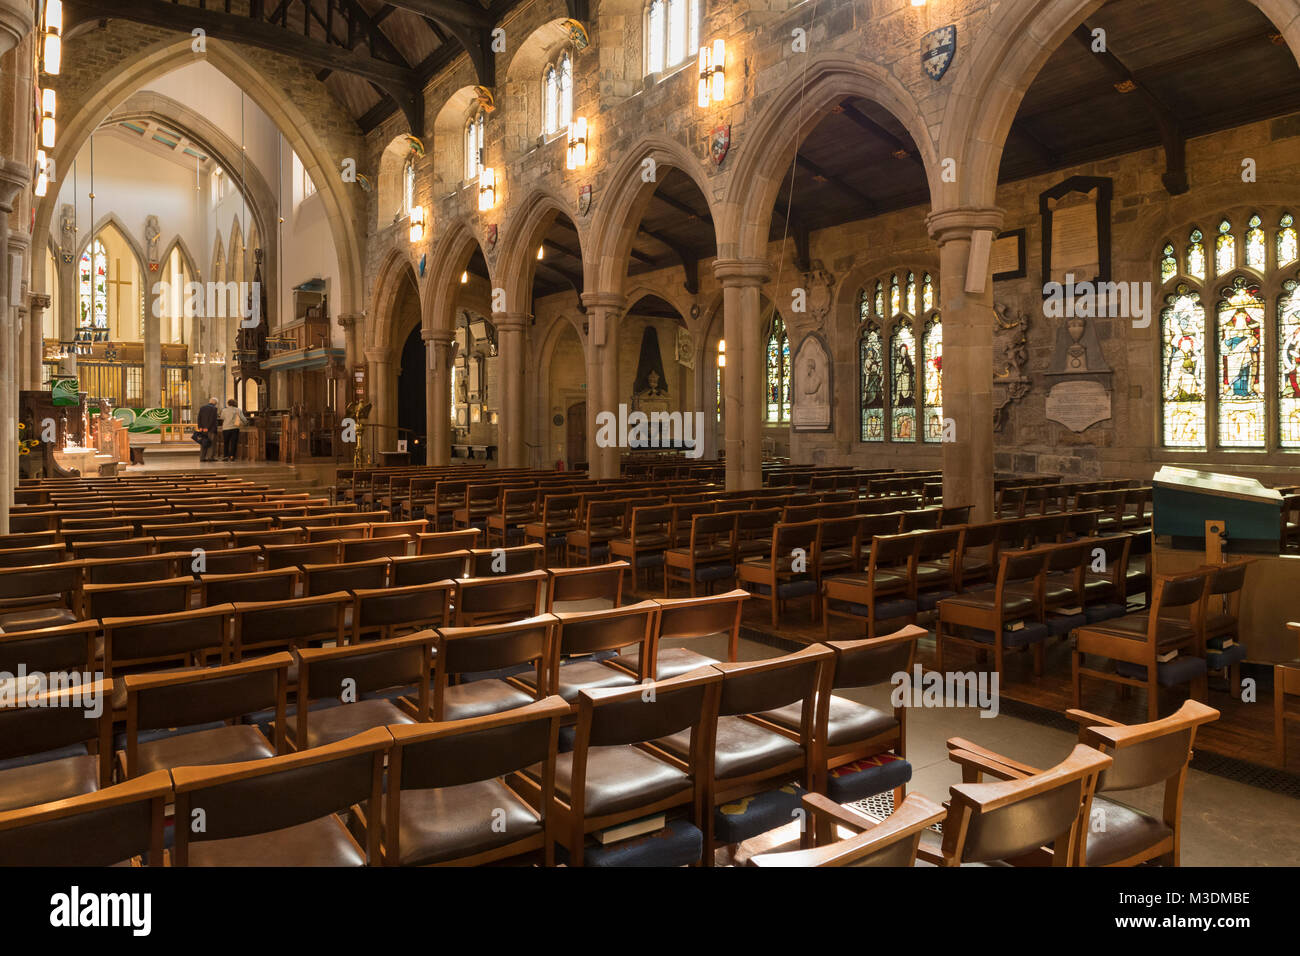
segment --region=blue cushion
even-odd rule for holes
[[[1168,687],[1187,683],[1207,673],[1207,663],[1205,659],[1194,656],[1181,654],[1167,663],[1158,663],[1156,678],[1158,685]],[[1136,680],[1147,680],[1147,671],[1145,666],[1123,661],[1114,661],[1116,672],[1125,677]]]
[[[700,862],[703,855],[703,833],[686,819],[675,819],[658,831],[613,844],[588,846],[584,857],[585,865],[596,867],[679,867]],[[559,846],[557,857],[566,861],[568,855],[565,847]]]
[[[862,759],[832,770],[828,778],[826,795],[837,803],[844,804],[861,800],[891,790],[908,782],[912,775],[912,767],[907,760],[886,753]]]
[[[1220,649],[1208,648],[1206,658],[1208,670],[1221,670],[1238,663],[1246,658],[1246,649],[1243,644],[1238,643],[1224,650]]]
[[[1058,614],[1049,614],[1045,620],[1050,634],[1055,635],[1064,635],[1079,627],[1084,626],[1088,622],[1085,614],[1066,615]]]
[[[607,542],[602,544],[592,545],[588,550],[589,564],[605,563],[608,559],[610,554],[610,548]]]
[[[1024,627],[1017,629],[1003,628],[1002,642],[1004,647],[1021,647],[1044,640],[1051,635],[1046,624],[1038,622],[1025,622]],[[959,635],[991,646],[994,642],[993,631],[963,626],[958,629]]]
[[[906,598],[895,598],[875,603],[875,620],[887,620],[904,617],[909,617],[917,612],[918,608],[916,601]],[[871,608],[866,605],[849,602],[836,602],[832,606],[836,609],[858,616],[866,618],[872,617]]]
[[[816,594],[818,590],[817,582],[812,579],[802,578],[781,582],[777,588],[777,596],[782,599],[797,598]],[[765,595],[770,594],[771,588],[765,584],[754,582],[744,582],[756,593]]]
[[[695,567],[695,580],[700,581],[714,581],[733,577],[736,571],[733,564],[725,562],[721,563],[699,566]]]
[[[926,591],[918,593],[917,601],[918,609],[922,611],[927,611],[934,610],[940,601],[947,598],[953,597],[958,593],[954,590],[948,589],[935,589],[937,590]]]
[[[792,783],[784,787],[745,797],[714,809],[714,828],[716,840],[724,844],[738,843],[790,823],[800,806],[804,789]]]
[[[1128,613],[1127,605],[1120,603],[1103,603],[1085,606],[1084,613],[1087,623],[1091,624],[1123,616]]]
[[[664,556],[663,552],[646,554],[642,553],[637,555],[635,566],[639,568],[650,567],[658,567],[663,565],[664,561]]]

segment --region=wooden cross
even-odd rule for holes
[[[112,279],[106,278],[106,285],[115,286],[114,301],[114,316],[116,317],[120,327],[122,321],[120,299],[122,286],[129,286],[134,284],[121,279],[122,267],[120,258],[114,260],[117,273],[117,279]]]

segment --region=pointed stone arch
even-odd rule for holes
[[[502,281],[506,294],[506,311],[532,312],[531,291],[536,269],[536,257],[534,252],[557,217],[563,214],[575,227],[582,261],[584,289],[592,282],[593,265],[589,255],[589,228],[584,230],[582,218],[553,190],[538,189],[530,193],[526,200],[512,209],[511,216],[503,226],[506,245],[500,256]]]

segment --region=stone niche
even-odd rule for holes
[[[1104,359],[1095,328],[1089,319],[1075,316],[1062,319],[1057,331],[1055,349],[1051,364],[1045,375],[1050,385],[1046,401],[1046,418],[1064,426],[1074,433],[1082,433],[1094,425],[1112,419],[1112,371]]]
[[[830,432],[833,425],[833,367],[826,344],[819,334],[813,333],[803,338],[794,357],[792,368],[793,395],[791,426],[794,431]]]

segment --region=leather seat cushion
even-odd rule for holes
[[[735,566],[729,562],[701,565],[697,564],[694,569],[694,580],[704,582],[728,579],[735,576]]]
[[[0,772],[0,812],[27,807],[94,792],[98,789],[98,760],[94,755],[83,754],[75,756],[17,767]]]
[[[1010,620],[1030,613],[1035,605],[1031,596],[1014,592],[1011,587],[1007,587],[1004,594],[1003,609],[1004,618]],[[967,593],[946,600],[954,605],[966,608],[992,610],[996,605],[996,591],[991,589]]]
[[[70,609],[58,607],[49,607],[23,611],[16,611],[0,615],[0,633],[10,634],[57,626],[76,622],[76,616]]]
[[[672,678],[696,669],[718,663],[716,659],[697,653],[686,648],[660,648],[658,653],[655,679],[660,680]],[[639,670],[640,660],[640,647],[634,647],[621,652],[615,659],[620,664],[634,671]]]
[[[262,834],[190,844],[188,855],[189,866],[224,867],[357,867],[365,865],[365,856],[348,834],[341,821],[334,814],[291,827]]]
[[[715,776],[720,780],[759,772],[799,758],[803,750],[797,743],[778,733],[738,716],[725,716],[718,719],[715,753]],[[691,730],[687,729],[671,736],[655,741],[656,745],[684,761],[689,758]]]
[[[1126,615],[1108,621],[1102,629],[1108,633],[1137,640],[1146,640],[1149,628],[1149,616],[1145,611]],[[1189,622],[1184,620],[1160,618],[1157,635],[1158,642],[1161,646],[1188,641],[1193,637],[1194,632]]]
[[[589,817],[621,812],[679,795],[691,788],[690,775],[634,746],[591,747],[588,752],[584,813]],[[573,753],[561,753],[556,760],[556,794],[567,803],[571,801]],[[540,779],[541,767],[537,764],[526,772],[535,779]]]
[[[1099,795],[1094,797],[1091,808],[1094,824],[1088,827],[1086,862],[1089,866],[1104,866],[1127,858],[1172,835],[1172,830],[1162,821]],[[1098,819],[1104,820],[1104,825],[1094,825]]]
[[[318,711],[309,711],[306,747],[313,748],[342,740],[375,727],[397,724],[408,724],[416,722],[409,714],[387,699],[363,699],[353,703],[341,704]]]
[[[502,680],[496,679],[485,679],[447,686],[444,700],[444,720],[458,720],[498,713],[525,706],[536,700],[533,696]]]
[[[242,762],[275,756],[275,750],[265,736],[254,726],[241,724],[170,736],[139,744],[137,752],[137,773],[141,774],[183,766],[202,766],[226,763]]]
[[[872,606],[851,602],[832,602],[831,608],[857,616],[879,620],[888,620],[905,617],[909,617],[917,612],[918,608],[917,602],[909,598],[898,597],[875,601]]]
[[[893,713],[879,710],[844,697],[832,695],[829,701],[829,711],[827,741],[830,746],[838,746],[868,739],[898,727]],[[799,729],[803,705],[801,701],[779,709],[760,713],[760,717],[782,727],[795,731]]]
[[[540,833],[542,828],[536,813],[497,778],[447,788],[420,790],[403,790],[400,799],[400,864],[409,866],[429,864],[471,856]]]
[[[1002,634],[1002,643],[1004,647],[1019,647],[1045,640],[1051,633],[1046,624],[1037,622],[1024,622],[1024,626],[1016,629],[1004,627]],[[962,626],[957,629],[960,636],[990,645],[994,645],[994,635],[992,631],[966,626]]]
[[[561,666],[559,673],[557,693],[568,702],[576,701],[580,691],[601,688],[634,686],[637,679],[622,671],[589,659],[582,659]],[[530,686],[535,686],[536,677],[534,672],[519,677],[520,681]]]
[[[1207,673],[1207,661],[1203,658],[1184,654],[1180,655],[1167,662],[1156,664],[1156,680],[1159,685],[1167,687],[1188,683]],[[1136,680],[1147,680],[1147,669],[1144,665],[1123,661],[1114,661],[1115,669],[1121,676]]]

